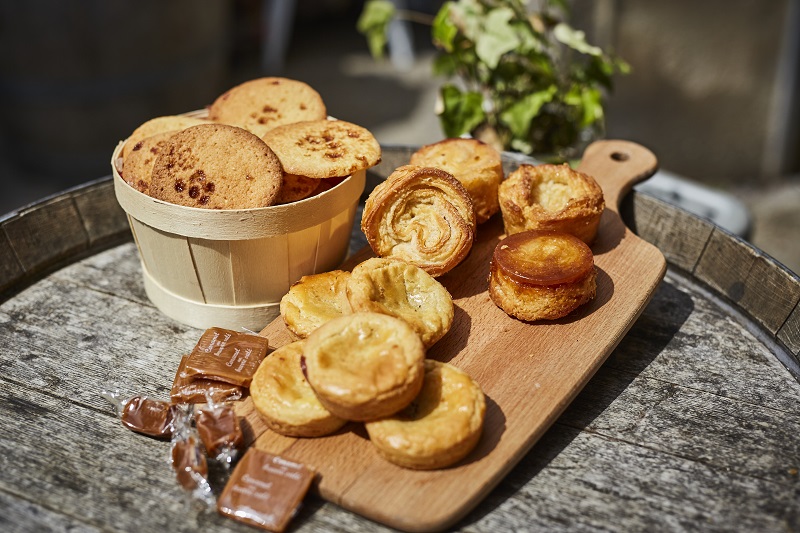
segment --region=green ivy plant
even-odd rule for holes
[[[628,73],[629,67],[624,61],[587,42],[583,32],[575,29],[567,22],[569,12],[566,0],[539,0],[537,9],[530,9],[528,0],[454,0],[445,2],[430,22],[432,41],[438,52],[433,73],[449,79],[440,89],[440,123],[447,138],[470,134],[501,149],[537,155],[547,154],[554,160],[566,160],[580,155],[584,143],[604,133],[604,96],[612,90],[612,78],[616,73]],[[357,30],[365,35],[372,55],[381,59],[386,48],[388,26],[395,17],[419,21],[418,14],[397,11],[389,0],[368,0],[357,23]]]

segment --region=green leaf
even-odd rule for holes
[[[581,124],[583,128],[603,119],[603,109],[602,94],[598,89],[585,87],[581,93],[581,102],[583,109]]]
[[[553,31],[553,36],[560,42],[581,53],[596,56],[602,55],[602,49],[596,46],[592,46],[585,41],[585,32],[574,29],[567,24],[562,22],[556,25]]]
[[[375,58],[382,58],[387,41],[387,33],[389,25],[395,15],[396,11],[395,7],[391,1],[387,0],[369,0],[365,5],[357,22],[356,27],[359,32],[365,35],[371,55]]]
[[[450,14],[451,2],[445,2],[439,10],[432,23],[431,33],[433,44],[443,49],[447,52],[453,52],[453,43],[455,38],[458,33],[458,27],[451,21]]]
[[[443,109],[440,115],[440,121],[443,131],[447,137],[458,137],[473,130],[485,120],[486,116],[482,108],[483,98],[480,93],[471,91],[463,92],[453,85],[447,84],[442,86],[440,93],[443,105]]]
[[[451,3],[449,10],[449,18],[463,36],[470,41],[476,42],[482,33],[483,27],[483,21],[486,15],[484,7],[479,0],[460,0]]]
[[[523,139],[527,138],[530,131],[531,121],[539,112],[544,104],[552,101],[557,91],[557,87],[553,85],[544,90],[532,93],[527,95],[502,111],[499,116],[500,120],[507,125],[512,133],[513,137]]]
[[[504,54],[517,48],[521,41],[514,30],[510,22],[514,17],[514,11],[507,7],[491,9],[486,17],[483,30],[476,41],[476,51],[479,58],[491,69],[496,68],[500,59]]]

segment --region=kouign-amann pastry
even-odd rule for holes
[[[494,251],[490,266],[489,295],[494,303],[511,316],[528,321],[562,318],[595,297],[596,289],[596,273],[591,249],[582,241],[571,234],[539,231],[526,231],[509,236],[499,242]]]
[[[304,276],[294,283],[280,301],[280,313],[290,334],[296,339],[306,338],[310,333],[329,320],[351,312],[351,306],[346,293],[347,282],[350,277],[350,272],[339,270]]]
[[[482,433],[486,407],[484,394],[478,384],[466,373],[452,365],[428,359],[425,363],[425,375],[422,390],[409,406],[392,416],[374,421],[370,421],[365,424],[370,440],[376,447],[380,455],[389,461],[400,466],[413,469],[435,469],[450,466],[467,456],[477,444]]]
[[[277,155],[286,172],[318,179],[350,175],[355,172],[369,168],[379,163],[381,159],[381,149],[379,143],[369,131],[361,126],[340,120],[316,120],[289,124],[272,129],[263,136],[264,140]]]
[[[153,135],[138,142],[134,146],[123,160],[123,166],[120,173],[123,179],[131,186],[143,193],[148,194],[152,178],[152,172],[157,158],[167,141],[177,131],[170,131]]]
[[[168,132],[175,132],[195,125],[208,124],[208,120],[190,116],[182,115],[168,115],[151,119],[138,126],[131,134],[125,142],[120,152],[120,157],[125,158],[132,151],[136,149],[140,142],[147,138],[157,134]]]
[[[486,221],[493,215],[499,211],[498,188],[503,179],[501,154],[491,146],[476,139],[458,138],[449,138],[420,148],[410,158],[410,165],[441,168],[454,176],[465,187],[473,202],[476,214],[476,222],[480,224]]]
[[[454,315],[454,308],[451,296],[445,287],[419,267],[402,260],[391,258],[371,258],[354,267],[347,283],[347,297],[354,311],[371,311],[390,315],[404,320],[419,334],[426,348],[431,346],[446,334],[451,327]]]
[[[358,312],[330,320],[310,334],[303,349],[307,379],[320,401],[330,412],[344,419],[360,421],[375,419],[393,414],[408,405],[418,393],[423,382],[425,349],[417,333],[403,320],[384,314],[368,312]]]
[[[162,148],[153,169],[150,195],[161,200],[185,206],[213,209],[241,209],[271,206],[277,200],[283,177],[279,160],[264,142],[253,134],[241,128],[220,124],[205,124],[184,129],[171,137]]]
[[[594,241],[604,207],[604,202],[602,190],[593,177],[572,169],[568,164],[558,165],[546,164],[544,165],[522,165],[515,171],[500,185],[499,192],[500,204],[506,233],[511,234],[527,230],[539,230],[562,231],[572,234],[589,244]]]
[[[330,413],[321,403],[303,375],[301,360],[304,341],[297,341],[276,349],[264,359],[256,372],[250,385],[250,394],[255,407],[268,427],[274,431],[283,435],[297,437],[315,437],[330,434],[341,428],[346,421]]]
[[[376,186],[367,199],[362,216],[361,227],[372,249],[378,256],[400,258],[418,266],[435,277],[445,274],[461,262],[469,252],[475,239],[476,221],[472,201],[464,186],[449,173],[438,168],[407,165],[398,168],[383,182]]]
[[[327,115],[325,104],[317,91],[304,82],[278,77],[267,77],[247,81],[229,90],[217,98],[209,108],[209,120],[234,125],[248,130],[261,137],[269,130],[282,125],[302,121],[325,119]]]

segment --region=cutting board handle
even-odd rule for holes
[[[578,170],[594,177],[602,188],[607,208],[619,213],[619,203],[635,184],[645,180],[654,174],[658,168],[658,162],[656,156],[648,149],[636,143],[622,140],[603,140],[592,143],[585,150]]]

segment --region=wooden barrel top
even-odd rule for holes
[[[623,202],[623,217],[634,232],[659,247],[669,262],[668,273],[637,322],[577,398],[527,455],[455,529],[468,531],[545,530],[709,530],[786,531],[800,528],[800,278],[756,248],[706,221],[643,193],[632,192]],[[129,393],[166,398],[181,354],[194,345],[200,332],[162,316],[144,294],[140,265],[124,213],[117,205],[110,177],[81,186],[1,218],[0,247],[0,383],[0,531],[80,530],[85,531],[198,531],[253,531],[213,512],[187,510],[169,464],[169,444],[125,431],[100,390],[114,385]],[[313,496],[308,498],[292,525],[299,531],[377,531],[382,526]],[[413,148],[386,146],[383,163],[368,175],[368,189],[407,159]],[[363,235],[355,229],[351,250],[364,247]],[[506,156],[507,171],[521,161]]]

